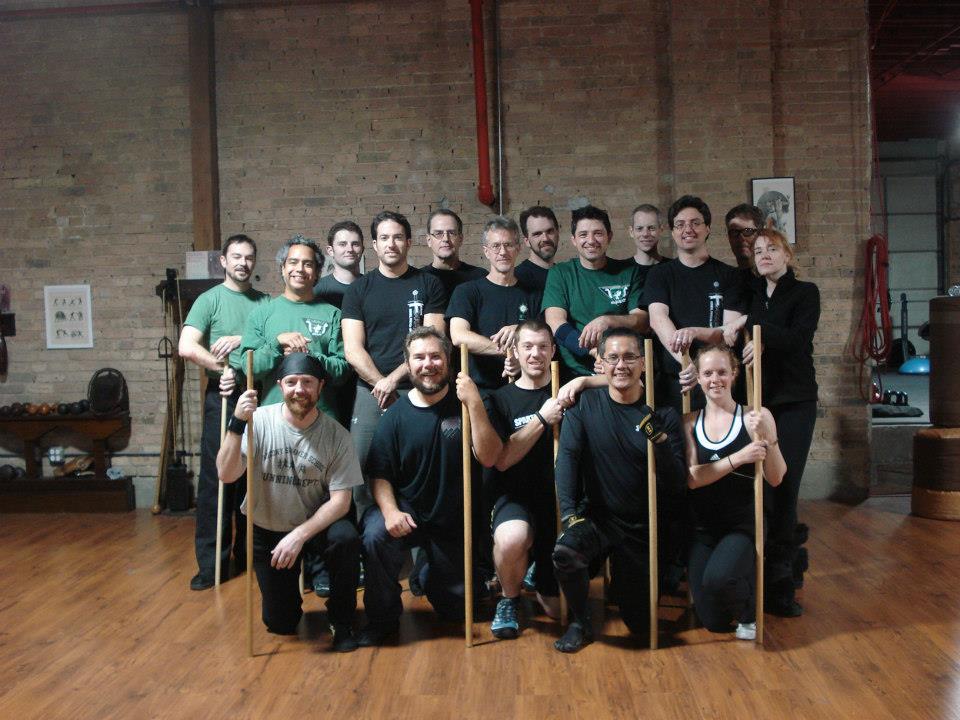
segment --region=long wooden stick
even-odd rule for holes
[[[215,586],[219,587],[221,580],[221,569],[222,563],[221,559],[222,545],[224,485],[221,479],[218,484],[217,510],[215,555]],[[221,447],[225,438],[227,419],[228,399],[222,396],[221,403],[220,443]]]
[[[744,370],[745,371],[747,403],[748,405],[753,403],[754,387],[754,378],[753,373],[754,363],[751,362],[745,366]],[[752,342],[752,333],[749,329],[745,331],[745,342],[748,343]]]
[[[763,644],[764,621],[764,546],[763,530],[764,526],[763,507],[763,461],[757,460],[755,464],[754,491],[755,539],[756,561],[756,589],[755,593],[756,605],[756,640],[757,644]],[[755,325],[753,329],[754,354],[753,367],[753,391],[752,398],[754,410],[759,413],[762,407],[761,402],[762,381],[761,342],[761,325]]]
[[[474,601],[473,590],[472,525],[472,476],[471,429],[469,410],[464,402],[461,407],[462,419],[462,450],[463,496],[464,554],[465,621],[465,640],[467,649],[473,647],[473,609]],[[460,345],[461,357],[461,373],[469,375],[469,351],[465,343]]]
[[[653,441],[647,440],[647,463],[649,550],[649,592],[650,614],[650,650],[658,649],[658,611],[659,593],[658,570],[658,532],[656,470]],[[644,342],[646,404],[652,409],[655,407],[653,380],[653,341],[647,338]],[[685,395],[686,401],[689,405],[689,398]]]
[[[560,365],[559,361],[555,360],[551,362],[551,398],[557,399],[560,385]],[[561,626],[567,625],[568,611],[566,597],[560,591],[560,620]],[[553,425],[553,453],[554,467],[556,464],[559,447],[560,424]],[[559,502],[559,498],[556,492],[556,486],[554,482],[555,489],[556,521],[556,531],[558,538],[562,530],[560,519]]]
[[[246,496],[247,509],[246,524],[246,593],[247,615],[247,647],[249,656],[254,657],[253,631],[254,627],[254,611],[253,552],[254,481],[253,476],[254,464],[253,417],[252,415],[246,428],[247,436],[247,448],[246,455],[247,459],[246,478],[247,489]],[[253,350],[247,350],[246,358],[247,390],[253,390]]]
[[[506,353],[506,360],[512,360],[514,355],[513,348],[512,346],[508,346]],[[515,377],[509,374],[508,379],[508,383],[511,384],[515,382]]]
[[[687,390],[682,393],[682,413],[685,415],[691,411],[691,403],[690,392],[693,390]],[[691,362],[691,358],[689,352],[685,351],[682,356],[683,364],[682,370],[689,366]]]

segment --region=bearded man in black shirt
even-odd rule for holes
[[[462,445],[461,402],[468,408],[471,424],[471,441],[478,462],[487,467],[494,465],[502,446],[488,419],[478,389],[468,375],[458,374],[455,391],[451,392],[449,378],[450,341],[434,328],[422,327],[411,332],[404,341],[404,357],[413,389],[390,406],[378,425],[367,458],[367,472],[376,504],[367,509],[362,519],[366,578],[364,603],[369,622],[357,641],[362,646],[377,646],[396,633],[402,608],[399,574],[408,548],[419,547],[426,560],[418,571],[427,598],[442,619],[455,620],[463,618],[464,608]]]
[[[571,624],[554,646],[561,652],[576,652],[593,639],[588,600],[589,579],[610,556],[612,578],[611,593],[630,632],[645,637],[649,630],[649,588],[647,475],[647,439],[653,440],[657,472],[658,497],[668,502],[683,491],[686,476],[680,418],[672,407],[654,410],[643,403],[643,357],[640,337],[628,328],[613,328],[604,333],[597,347],[609,385],[583,391],[577,405],[566,411],[561,433],[555,475],[563,531],[554,548],[553,561],[559,583],[569,605]]]

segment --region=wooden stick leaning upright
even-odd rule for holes
[[[464,553],[465,627],[466,648],[471,648],[473,644],[473,568],[472,545],[472,472],[471,428],[469,412],[466,404],[461,403],[462,419],[461,423],[462,443]],[[465,343],[460,345],[461,357],[461,372],[469,376],[469,350]]]
[[[222,532],[223,520],[222,516],[223,510],[224,486],[223,481],[218,479],[217,516],[216,526],[215,561],[215,586],[219,587],[221,580],[221,570]],[[220,443],[222,445],[226,434],[227,416],[227,409],[228,399],[225,397],[221,397],[221,406]]]
[[[682,392],[682,414],[685,415],[691,411],[691,401],[690,394],[693,389]],[[683,366],[681,370],[689,366],[691,362],[689,351],[685,351],[682,356],[682,362]]]
[[[755,592],[756,606],[756,640],[757,644],[763,644],[764,613],[764,541],[763,494],[764,488],[763,461],[757,460],[755,464],[754,487],[755,545],[756,557],[756,588]],[[762,373],[761,351],[761,325],[754,325],[752,338],[754,343],[753,366],[753,391],[752,396],[753,410],[761,412]]]
[[[558,397],[560,382],[560,364],[558,360],[551,361],[551,396],[554,400]],[[554,466],[556,464],[559,448],[560,424],[553,425],[553,454]],[[567,624],[568,614],[566,598],[561,591],[560,596],[560,623],[562,627]],[[562,531],[560,519],[559,500],[555,485],[556,521],[556,533],[558,538]]]
[[[247,458],[246,477],[247,486],[246,495],[247,512],[246,517],[246,594],[247,616],[247,650],[250,657],[254,656],[253,634],[254,630],[254,613],[253,540],[254,488],[253,474],[254,466],[253,415],[246,426],[247,438],[246,460]],[[253,350],[247,350],[246,357],[247,390],[253,390]]]
[[[658,648],[658,609],[659,593],[658,570],[658,540],[656,466],[653,441],[647,440],[648,519],[649,571],[650,632],[649,646],[652,651]],[[644,342],[645,373],[644,380],[646,404],[653,410],[655,406],[653,383],[653,341],[647,338]],[[684,395],[685,402],[689,405],[689,395]]]
[[[746,386],[746,400],[748,405],[752,405],[753,401],[754,388],[753,363],[749,363],[743,369],[745,374]],[[752,331],[749,329],[745,329],[745,342],[749,344],[752,340]]]

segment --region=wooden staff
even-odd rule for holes
[[[513,359],[513,350],[512,346],[508,346],[506,353],[506,359],[509,360]],[[508,383],[513,384],[515,381],[515,377],[512,375],[508,375]]]
[[[649,580],[650,626],[650,649],[655,650],[658,646],[658,608],[659,594],[658,571],[658,540],[656,466],[654,454],[654,443],[648,439],[647,444],[648,512]],[[647,338],[644,342],[646,404],[652,409],[654,408],[653,372],[653,341]],[[684,394],[685,403],[689,406],[689,396]]]
[[[462,444],[464,555],[465,607],[465,640],[467,648],[471,648],[473,644],[473,607],[474,603],[473,592],[472,525],[472,477],[471,426],[469,413],[466,403],[461,403],[462,421]],[[469,351],[465,343],[460,345],[461,357],[461,371],[465,376],[469,376]]]
[[[690,394],[691,390],[687,390],[682,392],[682,413],[685,415],[691,411],[691,401]],[[683,365],[682,370],[689,366],[691,362],[689,351],[685,351],[682,356]]]
[[[763,644],[764,614],[764,549],[763,528],[764,524],[763,511],[763,463],[760,459],[755,462],[754,489],[755,539],[756,563],[756,590],[755,594],[756,604],[755,608],[756,616],[756,640],[757,644]],[[753,329],[754,352],[753,359],[753,386],[752,398],[753,408],[757,413],[761,412],[762,369],[761,356],[761,325],[755,325]]]
[[[215,576],[215,586],[219,587],[221,580],[221,563],[222,540],[224,484],[220,479],[218,485],[217,510],[216,535]],[[222,396],[221,403],[220,443],[222,447],[225,436],[227,421],[228,399]]]
[[[551,362],[551,398],[557,399],[560,385],[560,365],[559,361],[555,360]],[[554,465],[556,465],[559,447],[560,424],[555,424],[552,429],[553,431],[553,453]],[[560,620],[561,626],[567,625],[568,612],[566,599],[562,592],[560,594]],[[556,484],[555,487],[556,523],[556,531],[558,538],[562,530],[559,507],[559,498],[556,492]]]
[[[754,387],[753,366],[755,365],[751,362],[744,367],[746,386],[747,404],[751,404],[753,401]],[[751,330],[745,330],[745,342],[749,344],[752,340],[752,335]]]
[[[254,487],[253,473],[254,467],[253,415],[252,414],[246,429],[247,435],[247,447],[246,456],[247,460],[246,477],[247,490],[246,495],[247,510],[246,521],[246,575],[247,617],[247,647],[249,656],[254,657],[253,631],[254,627],[253,539]],[[253,350],[247,350],[246,358],[247,390],[253,390]]]

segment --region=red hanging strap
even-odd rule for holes
[[[863,375],[869,359],[873,359],[877,365],[886,360],[892,348],[892,326],[890,316],[888,292],[888,270],[889,266],[888,247],[886,238],[880,235],[875,235],[866,242],[865,283],[865,296],[857,336],[851,353],[860,365],[860,390],[863,397],[865,389]],[[865,400],[871,400],[865,396]]]

